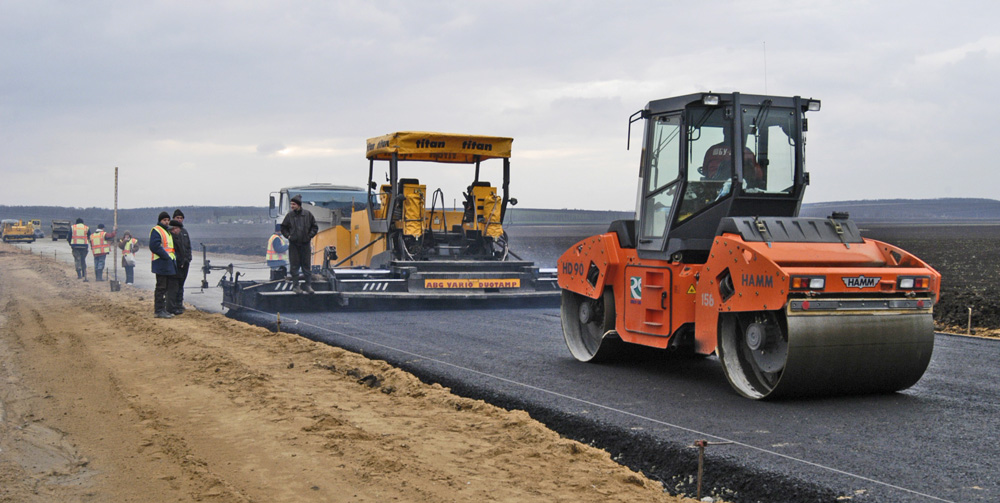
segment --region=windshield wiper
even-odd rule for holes
[[[757,114],[753,120],[751,124],[751,134],[757,135],[757,130],[763,123],[766,119],[769,113],[769,110],[772,104],[772,100],[768,99],[769,100],[764,100]]]

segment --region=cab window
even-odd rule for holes
[[[680,172],[681,120],[680,114],[654,118],[653,125],[652,143],[649,147],[649,170],[645,178],[644,197],[641,235],[645,238],[662,238],[666,231],[668,219],[679,179]]]

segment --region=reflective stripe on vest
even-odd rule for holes
[[[153,227],[153,230],[159,233],[161,238],[161,244],[172,260],[177,260],[174,252],[174,248],[171,233],[158,225]],[[155,253],[151,253],[151,260],[154,261],[158,259],[164,260]]]
[[[131,240],[126,241],[123,250],[123,255],[133,255],[135,252],[134,248],[138,241],[134,238],[129,239]]]
[[[278,240],[282,240],[282,237],[278,235],[272,235],[269,240],[266,255],[266,261],[286,261],[286,253],[284,252],[279,253],[275,251],[274,247],[274,243]]]
[[[105,239],[105,231],[99,230],[91,235],[91,244],[94,256],[105,255],[110,252],[110,246]]]
[[[86,225],[82,223],[72,225],[72,235],[70,243],[72,245],[88,245],[87,234],[89,229]]]

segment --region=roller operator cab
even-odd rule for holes
[[[796,395],[891,392],[916,384],[928,365],[933,346],[932,309],[940,290],[940,274],[916,257],[892,245],[863,238],[846,214],[835,213],[828,218],[797,217],[809,174],[805,170],[806,113],[820,111],[819,100],[761,95],[702,93],[654,101],[632,117],[645,123],[635,220],[614,222],[607,233],[580,241],[561,256],[558,264],[563,334],[570,352],[580,361],[599,361],[617,355],[625,342],[704,355],[717,353],[729,382],[738,393],[752,399]]]

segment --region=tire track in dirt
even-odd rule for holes
[[[21,304],[10,289],[2,289],[0,293],[5,315],[0,318],[0,329],[13,337],[0,339],[0,381],[3,385],[0,395],[0,481],[0,501],[46,502],[62,500],[65,495],[88,489],[94,472],[88,467],[89,461],[80,454],[64,432],[47,424],[45,417],[35,416],[31,403],[50,399],[48,392],[29,389],[20,379],[17,364],[12,357],[13,352],[24,343],[16,335],[23,332],[38,332],[37,340],[45,344],[56,345],[56,340],[45,326],[41,313],[29,307],[27,317],[21,315]]]

